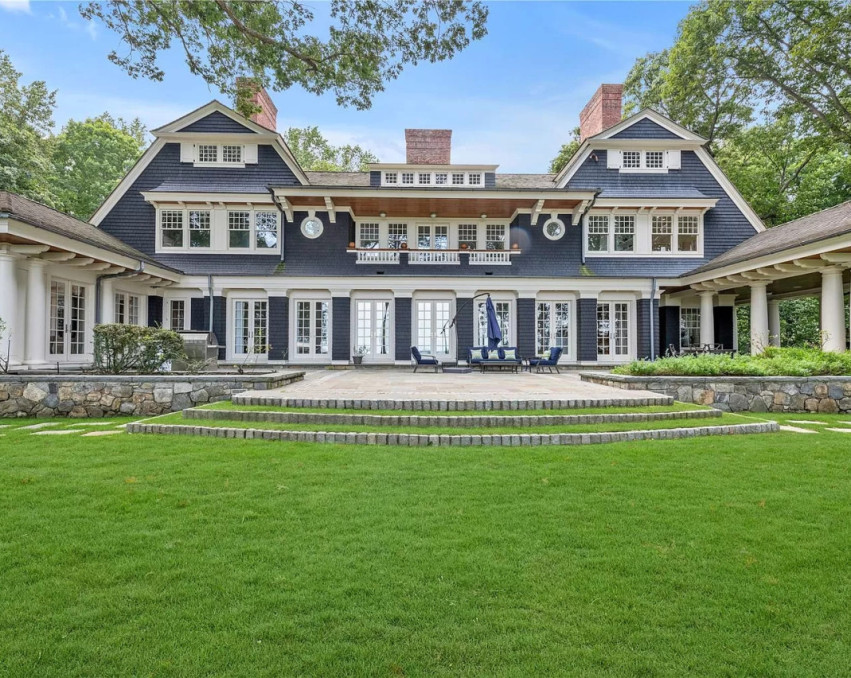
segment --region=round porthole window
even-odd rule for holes
[[[551,240],[558,240],[565,234],[565,225],[560,219],[552,218],[544,223],[543,228],[543,232],[546,237]]]
[[[301,222],[301,231],[304,236],[311,239],[318,238],[322,233],[324,229],[324,225],[320,219],[314,216],[308,216]]]

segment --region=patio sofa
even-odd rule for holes
[[[484,372],[487,368],[509,368],[516,372],[522,367],[522,359],[516,347],[507,346],[494,349],[490,349],[486,346],[468,347],[468,363],[470,366],[477,367]]]

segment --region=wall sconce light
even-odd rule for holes
[[[381,218],[385,218],[386,216],[386,212],[383,211],[379,213],[379,215]]]
[[[437,213],[436,212],[432,212],[430,215],[430,216],[432,219],[437,217]]]
[[[487,218],[487,214],[486,213],[482,213],[480,216],[481,219],[485,219]]]

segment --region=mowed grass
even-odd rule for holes
[[[107,437],[39,436],[6,428],[0,432],[0,676],[546,676],[839,676],[851,674],[850,549],[851,434],[831,433],[816,425],[817,436],[790,433],[562,448],[431,448],[365,447],[123,435]],[[851,417],[795,416],[840,426]]]

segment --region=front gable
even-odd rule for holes
[[[649,118],[642,118],[633,123],[610,137],[613,139],[682,139],[683,137],[666,128]]]
[[[258,132],[249,128],[232,118],[225,115],[220,111],[214,111],[209,114],[175,131],[180,132],[220,133],[227,134],[240,133],[255,134]]]

